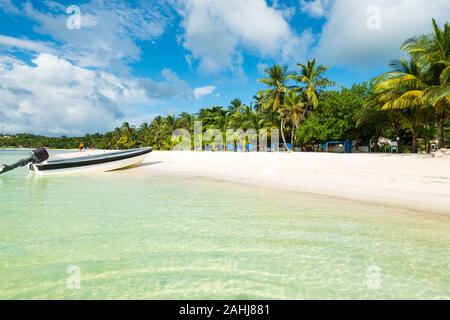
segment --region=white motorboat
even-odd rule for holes
[[[105,151],[65,154],[58,155],[50,157],[45,161],[38,163],[30,163],[28,166],[29,170],[38,174],[62,174],[91,171],[98,171],[105,172],[128,168],[136,166],[142,163],[145,159],[153,150],[152,148],[141,148],[136,149],[117,151]]]

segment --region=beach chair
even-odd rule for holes
[[[234,144],[230,144],[232,143],[228,144],[227,145],[227,151],[233,151],[234,153],[235,149]]]

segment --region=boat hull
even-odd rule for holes
[[[73,159],[66,159],[62,161],[49,161],[48,163],[36,164],[30,164],[29,169],[36,174],[42,175],[66,174],[88,172],[105,172],[123,169],[133,167],[141,164],[152,150],[153,149],[140,149],[140,150],[128,152],[107,154],[93,158],[88,157]]]

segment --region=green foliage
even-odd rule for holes
[[[332,91],[324,92],[318,105],[317,110],[313,111],[303,123],[298,130],[297,142],[301,143],[322,143],[331,140],[357,140],[366,138],[364,130],[356,125],[357,120],[368,94],[368,87],[366,83],[355,85],[348,89],[345,88],[340,91]]]
[[[450,68],[450,25],[446,22],[441,30],[437,23],[433,18],[432,25],[433,29],[432,33],[407,40],[402,48],[408,55],[408,59],[401,59],[390,64],[393,69],[374,79],[372,91],[366,105],[368,113],[364,116],[367,120],[368,115],[379,116],[372,111],[386,112],[395,117],[399,124],[410,132],[412,141],[411,152],[418,152],[418,138],[425,132],[430,132],[430,127],[434,125],[435,119],[438,119],[438,144],[440,148],[445,147],[445,124],[450,112],[450,88],[449,84]],[[430,140],[429,134],[425,134],[428,141]]]

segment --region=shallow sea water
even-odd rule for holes
[[[450,299],[450,221],[448,217],[300,193],[284,192],[198,178],[184,178],[143,174],[143,168],[93,175],[37,177],[22,169],[0,176],[0,299],[332,299]],[[0,151],[0,163],[10,163],[28,153],[23,151]]]

